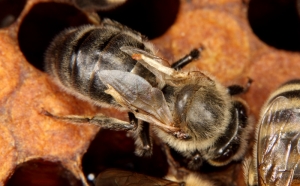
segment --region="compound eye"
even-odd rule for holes
[[[191,102],[193,98],[193,96],[196,90],[195,91],[196,86],[190,85],[188,85],[181,89],[177,95],[176,100],[175,107],[176,113],[179,118],[180,122],[185,122],[186,120],[186,116],[190,106]]]

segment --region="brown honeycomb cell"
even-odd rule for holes
[[[0,185],[68,185],[88,185],[86,175],[90,173],[97,173],[108,168],[128,169],[151,176],[162,177],[168,172],[167,158],[161,149],[159,142],[154,144],[154,152],[151,158],[141,158],[134,155],[134,147],[132,138],[125,133],[103,130],[98,127],[86,124],[74,125],[56,120],[42,114],[43,110],[60,115],[86,115],[91,116],[101,113],[127,121],[127,115],[113,109],[104,109],[89,104],[70,95],[59,89],[43,71],[43,58],[44,52],[54,35],[65,28],[90,23],[97,24],[99,20],[95,12],[84,12],[76,8],[67,0],[31,0],[14,2],[7,0],[2,0],[0,4],[0,108]],[[252,116],[257,119],[261,106],[271,91],[287,80],[297,78],[300,70],[300,55],[298,50],[288,51],[281,47],[267,45],[262,41],[263,37],[255,35],[247,18],[253,16],[250,10],[255,9],[257,1],[225,0],[209,0],[148,1],[129,0],[125,4],[109,12],[99,12],[99,15],[113,18],[149,36],[158,50],[158,55],[172,62],[188,53],[192,48],[203,46],[204,50],[198,60],[188,65],[184,70],[197,69],[208,72],[221,82],[228,86],[233,83],[246,84],[248,77],[254,80],[249,91],[242,96],[248,103]],[[241,162],[233,162],[227,166],[218,168],[208,166],[201,169],[201,173],[205,173],[219,185],[244,185]]]

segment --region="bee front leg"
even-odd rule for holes
[[[171,65],[172,68],[176,70],[180,70],[181,69],[188,64],[194,60],[198,59],[200,57],[202,50],[203,52],[204,47],[202,45],[201,47],[193,49],[190,53],[177,61]]]
[[[130,123],[136,126],[137,129],[136,130],[134,135],[136,148],[135,150],[135,154],[136,154],[139,156],[147,156],[145,157],[151,156],[152,152],[152,145],[150,137],[150,127],[149,123],[143,121],[139,121],[134,115],[133,113],[129,112],[128,114]]]
[[[75,115],[66,116],[60,117],[61,116],[56,116],[52,114],[47,111],[43,110],[42,113],[43,114],[52,118],[63,121],[75,124],[86,123],[87,123],[99,126],[104,129],[106,129],[118,131],[126,131],[131,130],[135,128],[135,125],[131,123],[114,118],[108,117],[104,115],[99,115],[92,117],[81,116]]]
[[[231,96],[240,94],[244,93],[248,91],[253,81],[252,79],[248,78],[248,82],[247,82],[246,86],[242,87],[244,86],[236,85],[231,85],[227,87],[228,91]]]

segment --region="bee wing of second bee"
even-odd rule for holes
[[[260,125],[258,136],[257,156],[258,160],[258,172],[260,185],[280,185],[285,186],[289,185],[300,176],[300,167],[298,166],[300,161],[300,145],[299,141],[300,133],[300,108],[296,107],[294,102],[282,96],[275,99],[271,102],[263,115]]]
[[[104,185],[119,186],[141,186],[139,185],[148,186],[154,186],[152,185],[159,186],[180,186],[184,184],[176,182],[175,182],[167,180],[160,178],[153,177],[133,172],[115,169],[108,169],[98,175],[95,181],[95,185],[98,186]]]

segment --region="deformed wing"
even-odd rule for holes
[[[140,119],[157,125],[165,129],[168,129],[172,131],[177,129],[173,127],[173,122],[172,118],[171,113],[168,107],[162,91],[157,88],[151,86],[149,82],[137,75],[127,72],[116,70],[104,70],[99,72],[99,76],[101,80],[108,88],[107,93],[113,96],[118,103],[127,108],[134,113],[136,117]]]

